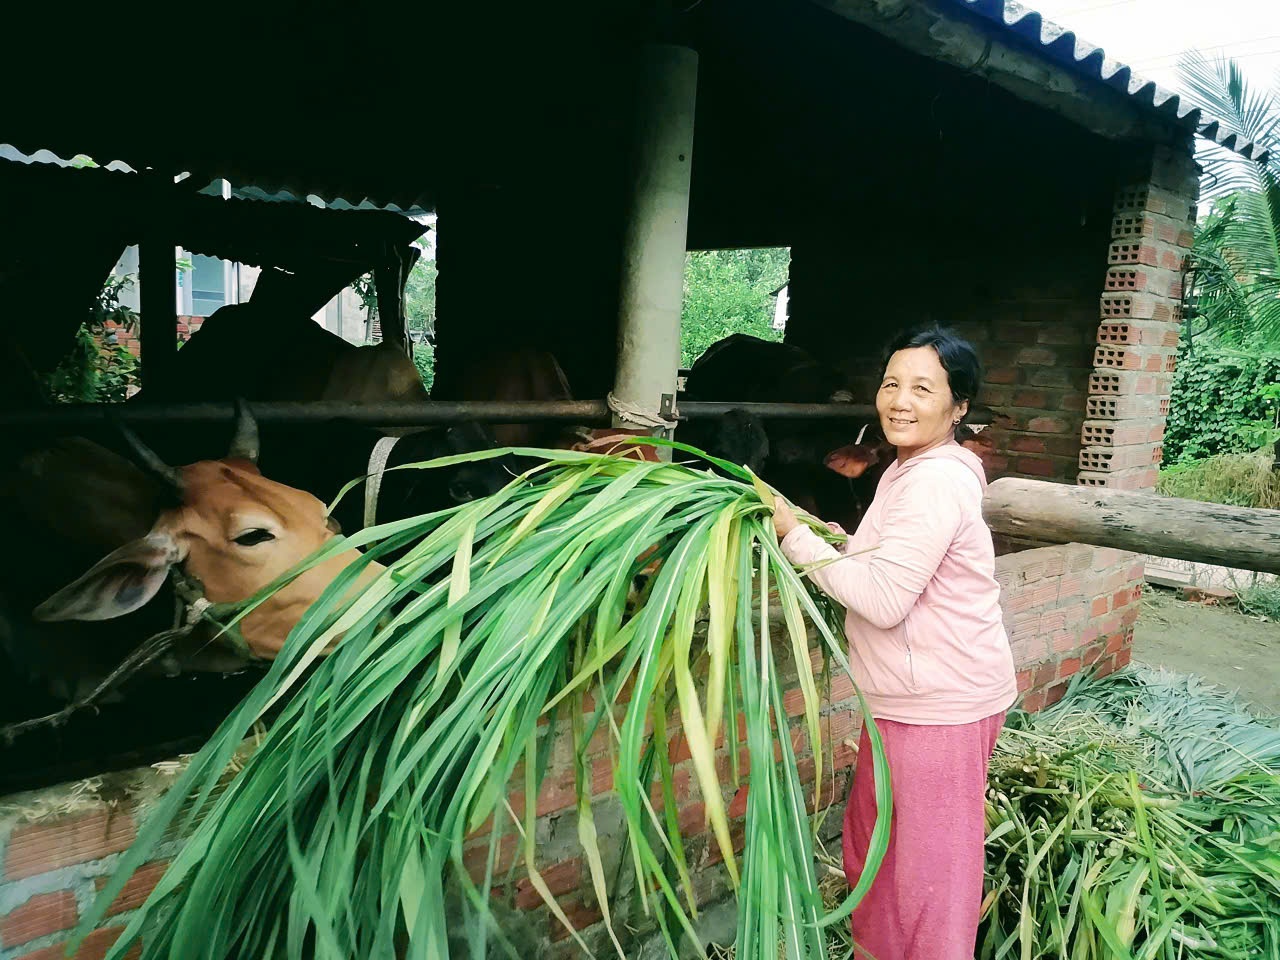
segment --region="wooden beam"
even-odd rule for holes
[[[1148,492],[1110,490],[1004,477],[989,484],[983,503],[983,513],[993,532],[1053,543],[1083,543],[1190,561],[1221,565],[1241,569],[1280,574],[1280,511],[1227,506],[1167,497]]]
[[[152,202],[146,212],[144,234],[139,245],[139,274],[140,325],[139,334],[141,384],[144,390],[166,381],[177,351],[177,307],[176,244],[168,208],[173,189],[172,181],[158,175],[146,174],[151,178],[149,194]]]

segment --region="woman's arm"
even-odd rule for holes
[[[798,526],[785,536],[780,544],[788,559],[799,565],[836,560],[807,574],[821,589],[838,602],[876,626],[887,630],[902,621],[932,578],[960,526],[964,515],[955,478],[929,464],[920,464],[897,484],[883,516],[879,545],[869,553],[844,557],[805,526]]]

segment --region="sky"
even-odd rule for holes
[[[1103,48],[1109,58],[1131,66],[1135,72],[1174,92],[1179,89],[1176,66],[1182,52],[1195,49],[1208,58],[1225,55],[1236,59],[1250,83],[1273,89],[1280,87],[1280,0],[1021,0],[1024,5],[1040,12],[1046,19],[1075,32],[1080,38]]]

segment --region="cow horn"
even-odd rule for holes
[[[257,424],[243,399],[236,399],[237,417],[235,429],[227,456],[231,458],[245,459],[256,464],[259,454],[259,436]]]
[[[177,495],[180,502],[184,497],[185,487],[181,471],[167,464],[130,429],[122,423],[116,423],[117,428],[134,453],[139,465],[148,473]]]

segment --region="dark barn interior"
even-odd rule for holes
[[[926,321],[954,324],[979,344],[987,367],[985,402],[997,413],[988,472],[1076,481],[1096,359],[1100,296],[1108,281],[1115,213],[1129,184],[1150,180],[1157,150],[1187,151],[1194,122],[1156,113],[1112,86],[1069,78],[1033,44],[1005,34],[983,13],[991,4],[941,0],[902,5],[902,16],[880,18],[869,3],[784,0],[701,0],[679,9],[645,3],[451,6],[380,1],[359,6],[225,3],[218,17],[237,26],[232,44],[196,30],[195,10],[138,11],[138,22],[190,38],[185,45],[143,43],[130,59],[129,108],[123,118],[87,94],[83,63],[111,70],[100,40],[119,31],[115,13],[100,6],[63,10],[0,65],[13,97],[0,137],[23,151],[124,161],[156,182],[184,174],[193,191],[215,178],[306,196],[422,207],[439,212],[437,400],[463,391],[453,372],[501,344],[538,346],[558,356],[576,398],[600,399],[615,380],[621,245],[633,182],[631,124],[637,49],[654,40],[690,45],[700,56],[687,248],[789,246],[792,250],[790,342],[842,368],[870,403],[881,346],[896,329]],[[103,237],[173,238],[173,212],[160,193],[136,192],[135,205],[105,222],[90,197],[74,211],[15,174],[4,182],[6,314],[38,371],[56,362],[76,325],[67,319],[111,265]],[[197,738],[218,709],[182,731],[105,711],[79,725],[122,724],[100,740],[128,744],[111,753],[61,746],[72,733],[42,733],[21,762],[6,762],[0,791],[170,755],[181,737]],[[199,86],[243,108],[219,136],[171,136],[172,83],[199,63]],[[56,264],[59,244],[80,236],[91,250],[73,283]],[[354,38],[355,54],[340,69],[326,51],[336,37]],[[1181,210],[1167,211],[1184,224],[1192,209],[1183,189]]]

